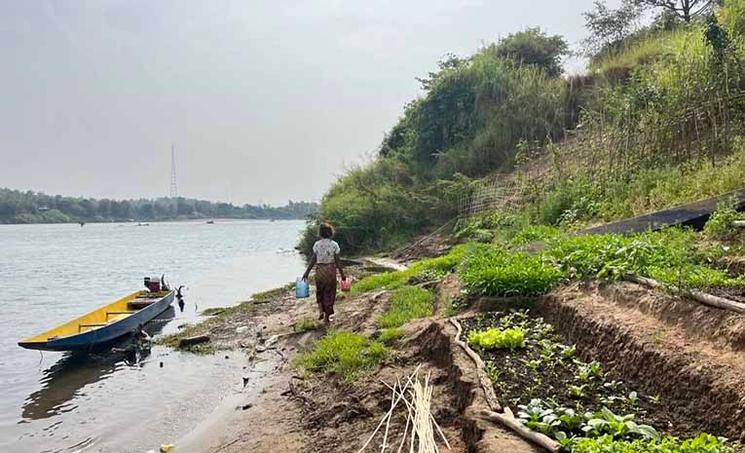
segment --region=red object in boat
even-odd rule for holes
[[[160,292],[161,289],[160,280],[159,278],[144,277],[144,283],[148,290],[152,292]]]

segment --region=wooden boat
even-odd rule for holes
[[[154,292],[144,290],[135,292],[110,304],[99,308],[80,317],[42,333],[19,342],[19,346],[29,349],[56,351],[86,350],[118,338],[136,330],[140,326],[158,316],[168,308],[174,299],[175,291],[171,290]]]

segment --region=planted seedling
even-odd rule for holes
[[[574,345],[570,346],[562,346],[562,357],[566,359],[571,359],[575,357],[576,355],[576,347],[577,346]]]
[[[574,398],[580,399],[585,397],[585,389],[587,388],[587,384],[577,386],[575,385],[569,385],[568,388],[570,395]]]
[[[658,439],[659,435],[655,429],[648,425],[637,424],[634,420],[635,414],[629,414],[621,416],[615,414],[604,406],[600,411],[593,414],[587,421],[586,425],[582,427],[582,430],[592,437],[598,437],[607,433],[615,439],[624,439],[634,435],[638,435],[644,438],[651,439]]]
[[[588,364],[579,364],[579,369],[577,377],[580,381],[584,383],[589,382],[593,378],[602,378],[602,367],[599,363],[594,361]]]

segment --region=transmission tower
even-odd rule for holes
[[[171,154],[171,170],[170,193],[170,197],[173,198],[179,197],[178,196],[176,177],[175,154],[175,150],[174,145],[172,145]]]

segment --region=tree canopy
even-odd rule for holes
[[[59,195],[53,196],[31,191],[22,191],[0,188],[0,223],[44,223],[134,221],[148,221],[211,218],[264,219],[303,219],[318,210],[317,203],[289,201],[287,205],[281,207],[244,205],[236,206],[230,203],[214,202],[184,198],[168,198],[128,200],[118,200],[64,197]]]
[[[563,36],[557,35],[549,36],[538,27],[526,29],[516,33],[510,34],[492,47],[493,50],[498,57],[509,59],[519,63],[538,67],[546,71],[549,76],[556,77],[563,73],[562,58],[570,53],[568,45]]]

